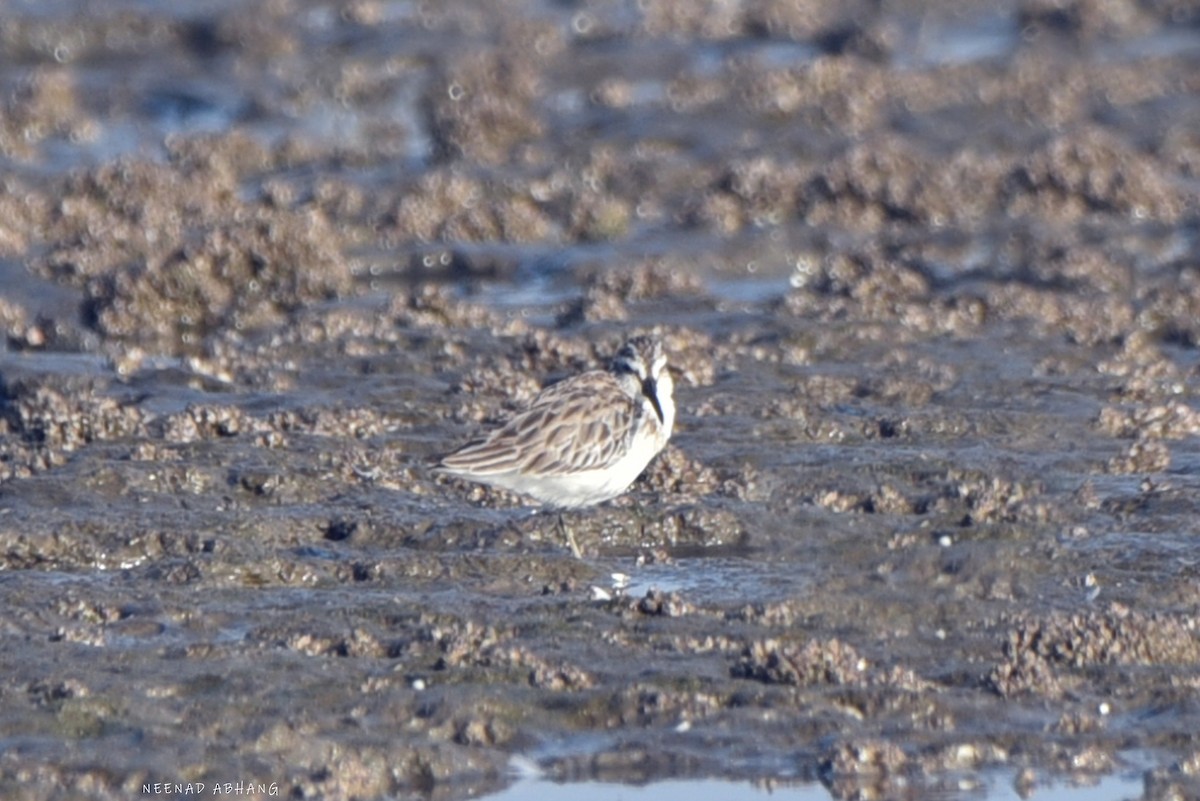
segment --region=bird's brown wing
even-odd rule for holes
[[[529,408],[519,413],[500,428],[445,457],[439,466],[451,472],[482,474],[518,471],[531,474],[560,475],[604,467],[619,458],[628,447],[631,432],[640,410],[624,393],[610,374],[594,370],[548,387],[536,396]]]

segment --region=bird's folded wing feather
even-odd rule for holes
[[[602,468],[617,460],[628,447],[630,429],[639,410],[608,374],[599,371],[584,374],[546,388],[534,400],[530,407],[484,438],[471,442],[442,460],[441,467],[453,471],[467,471],[478,474],[516,471],[533,474],[560,475]]]

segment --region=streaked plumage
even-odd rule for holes
[[[622,494],[668,442],[674,423],[673,384],[659,339],[637,336],[624,344],[608,370],[587,371],[546,388],[502,427],[442,458],[436,469],[465,479],[518,492],[548,505],[560,508],[576,508],[599,503]]]

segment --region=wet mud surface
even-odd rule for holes
[[[1200,245],[1200,7],[1188,2],[849,3],[764,2],[292,2],[254,3],[10,3],[0,41],[0,158],[0,795],[22,799],[133,799],[147,783],[241,783],[259,797],[459,799],[506,787],[513,759],[555,780],[645,781],[676,776],[821,781],[835,798],[965,797],[988,770],[1015,770],[1021,793],[1066,776],[1087,783],[1141,759],[1146,799],[1200,798]],[[605,362],[629,333],[659,332],[672,361],[679,414],[675,438],[625,498],[566,517],[585,558],[569,554],[554,519],[505,494],[432,475],[427,461],[498,421],[547,382]]]

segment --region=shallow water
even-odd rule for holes
[[[825,801],[833,797],[823,785],[812,783],[793,786],[783,781],[767,782],[765,786],[714,779],[698,781],[663,781],[639,786],[592,782],[561,784],[526,778],[503,791],[484,797],[490,801],[515,801],[551,797],[565,801],[631,801],[684,797],[698,801],[769,798],[775,801]],[[1012,786],[1011,777],[990,777],[981,783],[974,781],[965,782],[959,792],[950,789],[929,793],[922,797],[944,801],[959,798],[987,798],[996,801],[1026,801],[1031,797],[1046,801],[1120,801],[1137,795],[1142,789],[1141,775],[1114,775],[1080,786],[1058,783],[1023,794]]]

